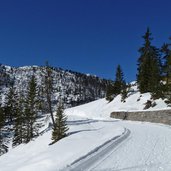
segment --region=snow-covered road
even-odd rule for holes
[[[123,127],[130,130],[131,133],[129,137],[118,146],[115,148],[111,148],[107,156],[99,156],[99,160],[93,163],[87,170],[92,171],[162,171],[160,170],[167,171],[171,171],[171,127],[166,125],[150,123],[141,122],[125,121],[112,122],[115,127]],[[74,108],[69,111],[72,114],[80,116],[85,116],[89,118],[98,118],[104,119],[110,112],[115,110],[120,104],[117,100],[110,103],[106,103],[105,101],[101,100],[96,101],[85,105]],[[143,103],[139,106],[136,101],[137,97],[130,97],[131,100],[128,99],[127,103],[123,104],[127,109],[134,108],[139,108],[143,106]]]
[[[170,127],[157,125],[158,124],[141,123],[121,121],[117,123],[114,124],[122,125],[127,128],[131,130],[131,134],[129,138],[126,140],[117,148],[111,149],[111,154],[88,170],[97,171],[162,171],[160,170],[166,171],[170,171],[171,169],[171,131]]]
[[[157,124],[137,122],[125,121],[116,121],[112,123],[116,126],[121,126],[125,127],[127,131],[120,136],[115,138],[99,148],[94,150],[88,155],[84,156],[76,162],[75,162],[63,170],[72,171],[163,171],[171,171],[171,127],[169,126]],[[104,120],[100,122],[105,122]]]
[[[89,155],[83,156],[82,159],[75,162],[74,162],[64,170],[73,171],[82,171],[87,170],[95,164],[100,162],[101,161],[107,156],[111,153],[112,149],[113,150],[125,140],[129,137],[130,133],[130,130],[126,129],[125,129],[122,135],[118,136],[116,136],[110,140],[106,142],[100,146],[95,148],[94,150],[89,153]]]

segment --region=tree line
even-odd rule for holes
[[[53,84],[52,67],[47,63],[45,67],[44,74],[44,93],[45,97],[41,98],[39,95],[36,77],[34,74],[32,75],[27,88],[26,94],[23,94],[22,91],[17,91],[13,83],[11,84],[8,92],[5,98],[4,104],[0,104],[0,156],[9,150],[5,143],[6,140],[5,127],[8,126],[8,133],[13,133],[12,143],[12,147],[15,147],[22,143],[27,143],[34,139],[35,137],[39,135],[39,129],[41,126],[37,120],[42,114],[41,108],[42,98],[47,102],[48,110],[51,116],[53,132],[52,130],[52,143],[56,142],[67,135],[68,128],[66,124],[67,117],[64,115],[63,108],[63,104],[58,104],[56,115],[55,119],[53,115],[52,102],[52,97],[54,89]]]
[[[142,37],[144,41],[143,45],[138,49],[140,56],[138,57],[137,70],[137,83],[140,93],[144,93],[149,92],[151,93],[153,99],[162,98],[167,98],[169,104],[171,101],[171,85],[170,87],[171,81],[171,44],[169,43],[164,43],[161,48],[158,48],[152,44],[152,42],[153,38],[149,28],[148,27],[145,33]],[[115,79],[113,85],[108,86],[106,95],[106,99],[109,101],[113,100],[113,99],[116,95],[121,94],[123,102],[126,98],[129,90],[129,85],[125,83],[124,76],[123,72],[120,65],[117,66]]]

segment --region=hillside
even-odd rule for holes
[[[79,170],[81,166],[87,170],[106,170],[117,169],[135,170],[139,171],[141,170],[154,171],[162,169],[166,171],[169,171],[170,166],[171,152],[170,146],[171,142],[171,136],[170,127],[158,124],[154,124],[128,121],[121,121],[113,119],[110,119],[110,112],[121,109],[124,104],[126,110],[131,110],[136,108],[136,110],[142,110],[145,101],[149,98],[148,94],[143,94],[141,100],[135,103],[135,98],[139,97],[139,92],[134,93],[122,104],[119,100],[119,95],[113,102],[109,103],[104,99],[101,99],[87,104],[64,110],[68,117],[67,123],[70,129],[69,128],[68,136],[51,146],[47,145],[51,142],[51,130],[48,129],[48,123],[52,121],[45,118],[40,121],[44,123],[44,126],[42,129],[44,133],[33,141],[27,144],[24,144],[12,149],[6,154],[0,157],[1,169],[3,171],[35,171],[39,169],[42,171],[71,170]],[[159,100],[156,106],[161,109],[161,106],[166,107],[163,102]],[[120,144],[117,148],[115,142],[119,137],[123,138],[116,142]],[[124,131],[125,129],[130,131],[130,135]],[[132,100],[133,108],[129,106]],[[90,165],[89,157],[92,162]],[[102,153],[102,156],[98,156]]]
[[[107,85],[111,83],[111,81],[99,78],[100,77],[93,76],[88,74],[84,74],[59,68],[52,68],[53,72],[52,74],[54,79],[53,83],[54,87],[54,94],[53,101],[54,107],[59,101],[64,103],[65,107],[70,107],[85,103],[101,98],[105,96],[106,90]],[[16,67],[12,67],[0,64],[0,90],[2,97],[3,98],[5,94],[7,94],[9,88],[12,83],[14,83],[14,87],[16,87],[17,91],[23,92],[24,93],[27,89],[28,83],[32,75],[35,75],[39,89],[39,92],[40,96],[43,96],[43,81],[44,77],[45,67],[33,66]]]
[[[116,106],[114,108],[114,111],[138,111],[149,110],[153,110],[168,109],[169,108],[169,104],[165,103],[166,99],[158,99],[154,100],[151,95],[151,93],[145,93],[141,94],[138,89],[137,87],[137,83],[135,82],[131,82],[130,84],[131,86],[129,91],[128,96],[125,100],[125,102],[121,102],[121,95],[116,96],[108,105],[109,109],[111,105],[112,106]],[[150,101],[152,105],[152,106],[146,109],[146,104],[149,100]]]
[[[106,170],[116,170],[143,171],[141,170],[152,171],[161,170],[170,171],[171,150],[170,146],[171,142],[171,127],[159,124],[157,124],[117,120],[110,118],[110,113],[114,111],[123,110],[129,111],[130,110],[138,111],[143,110],[146,101],[150,99],[150,94],[146,93],[141,95],[137,90],[135,85],[132,87],[134,91],[130,92],[129,96],[124,103],[120,101],[120,95],[118,95],[110,104],[104,99],[97,100],[93,102],[83,105],[71,108],[65,110],[65,114],[69,117],[67,123],[69,127],[68,136],[53,145],[49,146],[51,139],[51,130],[48,126],[51,121],[48,117],[48,115],[40,120],[44,125],[41,130],[41,135],[33,141],[27,144],[24,144],[12,149],[6,154],[0,157],[1,169],[3,171],[36,171],[39,169],[42,171],[57,171],[55,170],[73,171],[82,169],[95,171]],[[169,109],[162,99],[157,99],[155,107],[147,110],[165,109]],[[141,96],[140,100],[136,100]]]
[[[75,112],[78,116],[78,114],[83,117],[84,116],[91,118],[91,117],[94,118],[97,116],[97,118],[101,117],[104,118],[105,117],[109,118],[111,112],[116,112],[121,111],[128,112],[135,111],[133,112],[140,111],[149,111],[158,110],[171,109],[167,103],[165,103],[165,99],[159,99],[153,100],[151,99],[151,95],[152,94],[148,93],[141,94],[138,90],[136,82],[132,82],[131,85],[130,92],[129,90],[128,96],[125,100],[125,102],[121,102],[121,95],[117,95],[111,102],[106,101],[105,99],[101,99],[95,102],[93,102],[86,104],[82,106],[78,106],[70,109],[70,112],[72,109],[72,113],[75,114]],[[153,103],[155,103],[155,107],[151,107],[145,110],[144,109],[148,100],[149,100]],[[92,105],[92,106],[90,105],[91,103]],[[95,103],[96,105],[93,104]]]

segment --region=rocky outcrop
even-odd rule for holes
[[[110,116],[113,118],[126,120],[139,121],[144,121],[148,122],[161,123],[171,125],[171,110],[167,109],[169,110],[165,110],[149,111],[140,111],[126,112],[124,111],[112,112]]]

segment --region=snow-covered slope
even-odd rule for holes
[[[120,103],[120,96],[116,97],[110,104],[104,98],[87,104],[65,110],[65,112],[68,116],[69,136],[59,141],[55,144],[51,146],[47,145],[51,142],[51,130],[44,128],[46,130],[44,134],[28,144],[19,146],[13,149],[8,153],[0,157],[0,171],[35,171],[39,170],[43,171],[76,170],[81,167],[82,170],[101,171],[121,170],[136,171],[157,171],[159,170],[170,171],[171,165],[171,127],[159,124],[126,121],[122,121],[109,118],[110,112],[117,110],[142,110],[147,99],[149,99],[149,94],[142,95],[141,100],[137,101],[140,95],[138,92],[135,92],[127,98],[125,103]],[[116,140],[124,135],[125,130],[129,130],[130,134],[124,139],[117,144]],[[162,101],[158,99],[156,108],[166,108],[166,104]]]
[[[56,105],[58,101],[63,102],[65,107],[70,107],[86,103],[97,99],[102,98],[105,96],[107,86],[111,83],[111,81],[99,78],[100,77],[93,76],[80,73],[69,70],[64,70],[60,68],[55,68],[55,66],[52,70],[53,81],[54,91],[53,102],[54,106]],[[3,95],[7,94],[9,88],[12,82],[13,84],[14,82],[14,86],[18,92],[20,92],[25,93],[27,89],[31,76],[33,75],[37,78],[36,79],[38,86],[39,91],[39,95],[42,99],[44,97],[43,90],[44,86],[43,81],[45,73],[45,67],[33,66],[16,67],[12,67],[0,64],[0,96],[2,93],[2,97],[4,97]],[[45,106],[47,105],[43,105],[41,106]]]
[[[124,130],[122,127],[117,126],[113,125],[113,122],[106,122],[78,117],[77,116],[73,116],[68,118],[68,124],[70,129],[69,132],[69,136],[61,140],[55,144],[50,146],[48,145],[51,141],[51,130],[45,133],[30,143],[25,145],[21,145],[0,157],[0,170],[3,171],[35,171],[39,170],[44,171],[54,171],[59,170],[66,167],[73,162],[81,157],[87,155],[91,151],[105,143],[107,141],[113,138],[122,134]],[[112,133],[111,130],[116,130]]]
[[[65,111],[69,115],[77,115],[82,117],[95,118],[100,119],[104,118],[108,118],[110,117],[110,113],[116,111],[143,111],[147,101],[150,100],[154,103],[155,103],[155,106],[145,110],[158,110],[171,109],[164,101],[165,100],[161,99],[151,100],[151,94],[149,93],[140,94],[140,93],[137,89],[137,87],[135,83],[134,86],[132,86],[127,98],[126,98],[125,102],[121,102],[121,95],[116,96],[111,102],[109,102],[104,99],[97,100],[81,106],[74,107]]]

